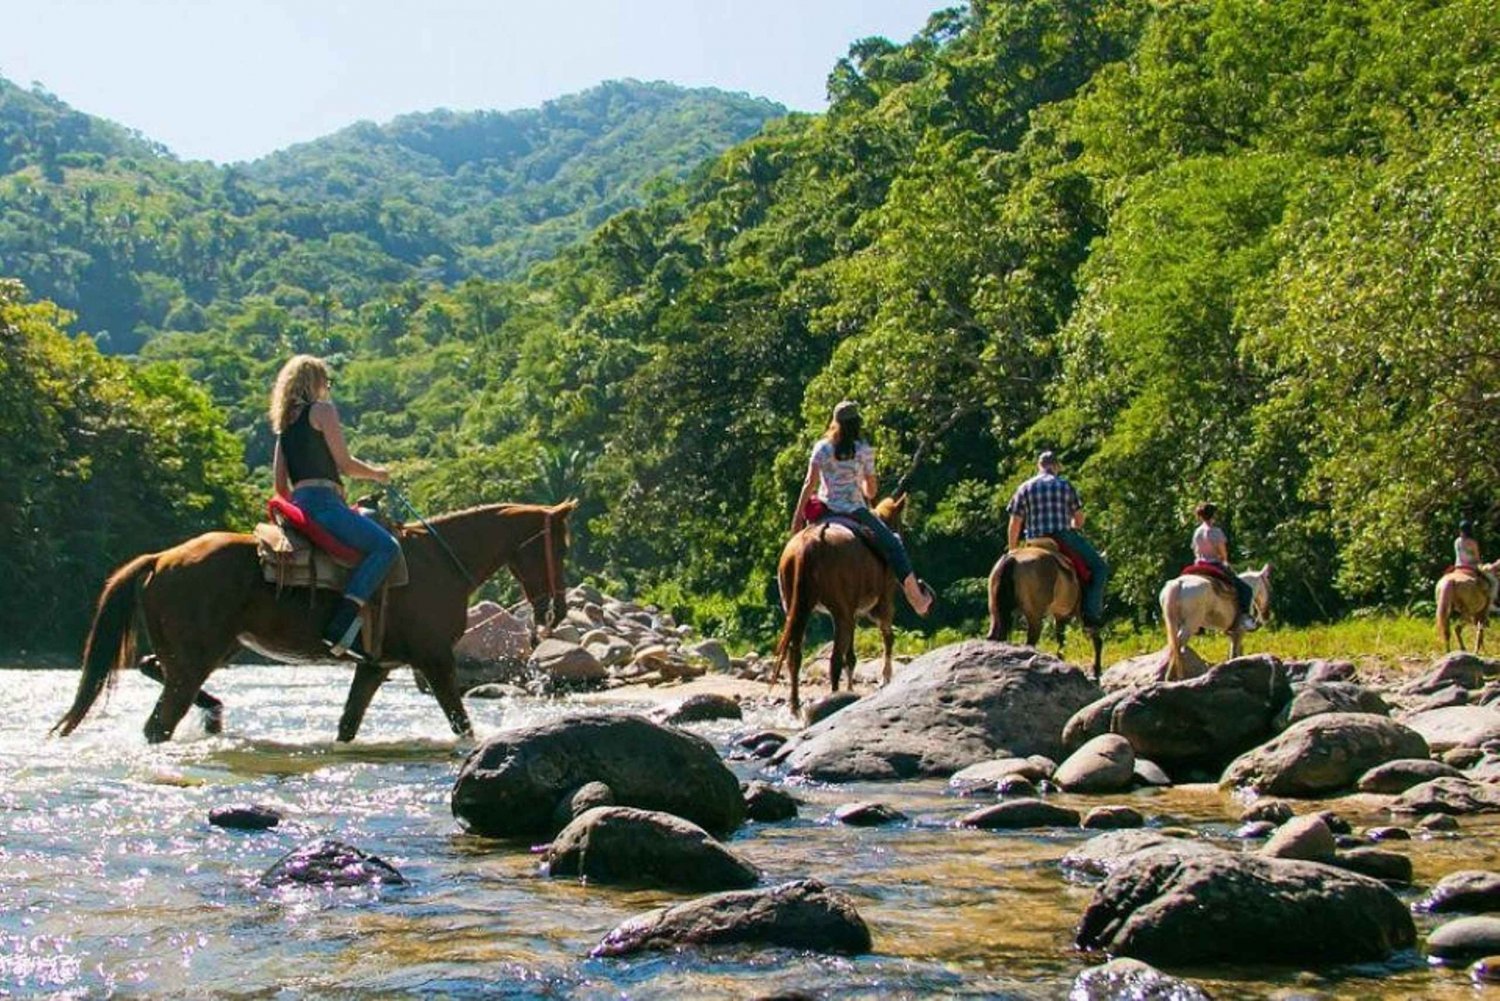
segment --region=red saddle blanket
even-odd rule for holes
[[[300,508],[281,496],[272,496],[268,502],[268,513],[271,520],[285,528],[291,529],[303,535],[317,547],[327,552],[338,562],[351,566],[358,564],[365,556],[360,550],[343,543],[314,521]]]
[[[1201,561],[1197,561],[1186,566],[1181,571],[1181,575],[1195,575],[1218,580],[1231,585],[1235,584],[1237,579],[1223,567],[1217,564]]]
[[[1086,561],[1073,549],[1054,535],[1044,537],[1055,546],[1059,555],[1063,557],[1073,569],[1081,585],[1087,585],[1092,580],[1092,571]],[[1037,540],[1033,539],[1032,544]]]

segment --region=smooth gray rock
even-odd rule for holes
[[[1110,832],[1093,837],[1066,853],[1060,863],[1065,870],[1091,876],[1105,876],[1131,862],[1145,856],[1160,853],[1165,857],[1181,859],[1221,853],[1223,850],[1208,842],[1191,837],[1177,837],[1152,829],[1129,829]]]
[[[1221,785],[1243,787],[1280,796],[1306,797],[1326,794],[1349,788],[1369,769],[1394,759],[1427,757],[1427,745],[1420,735],[1383,716],[1359,713],[1326,713],[1300,721],[1266,743],[1238,757],[1224,772]]]
[[[585,811],[559,833],[543,858],[550,876],[577,876],[601,882],[702,890],[735,889],[754,885],[759,879],[758,871],[695,824],[670,814],[616,806],[602,806]]]
[[[1079,793],[1106,793],[1126,790],[1132,784],[1135,756],[1129,741],[1115,734],[1103,734],[1087,742],[1064,761],[1053,776],[1053,780],[1063,791]]]
[[[605,668],[594,655],[577,643],[557,638],[554,630],[554,636],[544,640],[533,650],[528,661],[528,666],[533,673],[540,673],[556,681],[570,683],[581,683],[601,681],[608,676]]]
[[[950,775],[970,765],[996,757],[1004,750],[1020,756],[1036,753],[1058,755],[1063,722],[1079,708],[1098,697],[1100,691],[1079,668],[1025,647],[975,640],[936,649],[916,659],[891,684],[791,738],[772,760],[784,764],[790,773],[827,781],[881,780]]]
[[[1500,662],[1465,652],[1455,651],[1444,655],[1433,662],[1428,671],[1419,678],[1403,686],[1402,691],[1408,694],[1431,694],[1450,685],[1457,685],[1465,689],[1478,689],[1484,685],[1486,674],[1493,674],[1500,670]]]
[[[1357,781],[1356,786],[1362,792],[1389,794],[1398,794],[1414,786],[1433,779],[1446,777],[1463,778],[1463,774],[1457,769],[1442,762],[1426,758],[1392,760],[1366,771]]]
[[[1296,813],[1293,804],[1285,800],[1270,798],[1260,798],[1245,807],[1239,815],[1239,820],[1243,822],[1268,821],[1278,826],[1290,820]]]
[[[1444,960],[1461,960],[1472,959],[1500,953],[1500,917],[1474,916],[1454,919],[1445,923],[1432,932],[1426,943],[1426,951],[1429,956]]]
[[[739,701],[724,695],[713,693],[702,693],[688,697],[666,714],[662,722],[672,725],[723,719],[743,719],[743,714]]]
[[[824,720],[858,702],[861,696],[854,692],[846,690],[832,693],[805,705],[802,711],[802,719],[805,726],[811,726]]]
[[[1368,713],[1385,716],[1390,715],[1390,707],[1378,693],[1358,685],[1346,682],[1312,682],[1292,685],[1292,699],[1275,716],[1272,728],[1279,733],[1298,721],[1323,713],[1340,712]]]
[[[1142,687],[1164,681],[1167,662],[1167,652],[1165,647],[1157,651],[1132,657],[1113,663],[1103,671],[1100,681],[1101,688],[1107,693],[1123,689]],[[1200,676],[1208,671],[1210,666],[1189,647],[1182,650],[1183,670],[1182,681]]]
[[[265,830],[275,827],[284,819],[280,811],[268,806],[241,804],[217,807],[211,810],[208,817],[210,824],[230,829],[245,830]]]
[[[1190,965],[1229,962],[1292,964],[1324,964],[1380,960],[1415,943],[1416,930],[1406,906],[1379,881],[1322,864],[1221,852],[1187,859],[1146,854],[1118,868],[1097,890],[1080,923],[1075,944],[1165,965]]]
[[[780,821],[795,818],[798,814],[799,800],[784,790],[761,780],[753,780],[742,785],[747,817],[751,820],[764,823]]]
[[[295,884],[344,887],[372,885],[405,885],[408,881],[391,865],[378,857],[336,840],[324,839],[300,847],[288,853],[271,866],[258,880],[264,886],[277,886]]]
[[[598,807],[615,805],[613,790],[603,782],[592,781],[585,783],[576,790],[560,798],[552,819],[553,826],[559,830],[565,827],[588,810]]]
[[[1043,767],[1036,759],[1028,757],[1007,756],[977,763],[954,773],[949,780],[949,789],[961,795],[969,795],[994,789],[1000,781],[1013,776],[1017,776],[1033,783],[1049,778],[1053,770]]]
[[[1336,866],[1390,883],[1406,886],[1412,882],[1413,868],[1411,859],[1403,854],[1369,846],[1361,846],[1339,851],[1331,863]]]
[[[1500,739],[1500,710],[1494,707],[1465,705],[1433,709],[1415,713],[1402,718],[1405,725],[1423,736],[1432,751],[1441,753],[1457,747],[1481,747],[1486,741]]]
[[[1035,797],[1038,793],[1037,785],[1020,775],[1010,775],[998,781],[994,787],[994,793],[1002,798]]]
[[[1322,862],[1334,859],[1337,847],[1333,833],[1319,815],[1307,815],[1290,819],[1274,832],[1268,841],[1260,850],[1262,855],[1275,858]]]
[[[1391,812],[1397,814],[1428,814],[1441,813],[1462,815],[1500,812],[1500,789],[1490,783],[1476,783],[1467,779],[1440,778],[1414,786],[1397,797],[1390,807]]]
[[[630,919],[615,928],[590,953],[594,958],[624,956],[646,951],[668,951],[682,947],[751,943],[822,952],[860,954],[871,949],[871,933],[848,895],[816,880],[801,880],[766,889],[720,893],[655,910]]]
[[[1314,659],[1303,661],[1285,661],[1284,665],[1289,682],[1295,683],[1341,682],[1352,681],[1356,675],[1356,667],[1352,662],[1345,660]]]
[[[553,834],[552,821],[558,800],[589,781],[607,783],[619,805],[666,812],[688,819],[715,834],[728,834],[742,823],[745,808],[738,781],[706,740],[685,731],[658,725],[636,714],[587,714],[502,733],[488,739],[467,757],[450,796],[454,816],[471,832],[496,837],[530,837]]]
[[[1133,781],[1135,785],[1153,787],[1165,787],[1173,784],[1171,779],[1161,767],[1148,759],[1136,757],[1133,771]]]
[[[1115,804],[1093,807],[1083,818],[1081,825],[1085,830],[1107,830],[1141,828],[1145,822],[1143,815],[1137,810],[1130,806]]]
[[[1169,975],[1145,963],[1129,958],[1119,958],[1102,965],[1085,969],[1074,979],[1067,1001],[1210,1001],[1209,996],[1191,983]]]
[[[1412,906],[1419,911],[1438,913],[1467,912],[1472,913],[1487,913],[1500,911],[1500,874],[1483,870],[1465,870],[1451,873],[1439,880],[1420,901]]]
[[[851,826],[881,826],[909,819],[906,815],[884,803],[869,801],[862,801],[840,805],[835,809],[833,816],[836,821]]]
[[[959,820],[959,826],[987,829],[1016,829],[1040,827],[1079,827],[1080,816],[1076,810],[1052,804],[1039,799],[1022,799],[1006,801],[970,812]]]

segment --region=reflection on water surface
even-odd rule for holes
[[[169,746],[147,747],[140,730],[158,689],[140,676],[123,675],[112,699],[67,740],[47,739],[45,730],[70,702],[77,678],[73,672],[11,670],[0,679],[0,996],[272,997],[285,995],[745,998],[785,988],[837,997],[1063,997],[1075,973],[1094,961],[1068,947],[1091,888],[1064,876],[1055,862],[1083,833],[1009,834],[954,830],[949,824],[974,804],[945,795],[941,782],[797,789],[808,803],[798,821],[745,826],[733,846],[776,881],[813,875],[853,893],[875,936],[876,954],[851,959],[762,950],[680,954],[608,961],[588,960],[587,951],[619,920],[679,897],[543,879],[525,846],[469,837],[454,823],[447,804],[452,781],[472,742],[454,742],[436,705],[401,671],[380,691],[355,745],[332,742],[351,672],[337,667],[238,666],[215,674],[211,688],[227,702],[226,734],[210,739],[191,715]],[[1467,998],[1473,991],[1463,971],[1430,971],[1412,954],[1384,966],[1301,975],[1295,970],[1186,971],[1219,998],[1255,998],[1293,987],[1330,997]],[[375,890],[264,889],[254,881],[275,859],[305,841],[322,835],[346,840],[397,865],[413,885]],[[1214,789],[1196,787],[1112,798],[1226,838],[1239,804]],[[1420,885],[1458,868],[1496,867],[1492,823],[1465,821],[1465,837],[1412,843]],[[504,700],[469,703],[481,735],[583,710],[572,701]],[[268,832],[229,832],[205,822],[211,807],[257,801],[283,809],[290,821]],[[835,805],[864,797],[884,800],[913,819],[891,828],[848,828],[827,821]],[[790,721],[755,713],[743,723],[697,727],[723,749],[735,733]],[[1350,800],[1335,806],[1357,823],[1388,822],[1368,801]]]

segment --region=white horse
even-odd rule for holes
[[[1165,680],[1177,680],[1182,674],[1181,650],[1201,629],[1210,628],[1226,633],[1231,641],[1231,657],[1239,657],[1242,651],[1242,631],[1238,625],[1239,611],[1234,593],[1225,597],[1212,580],[1196,575],[1182,575],[1171,580],[1162,588],[1159,599],[1167,634],[1168,662]],[[1270,563],[1259,570],[1240,573],[1238,577],[1252,588],[1252,610],[1255,617],[1263,624],[1270,616]]]

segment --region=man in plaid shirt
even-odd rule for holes
[[[1038,462],[1038,473],[1018,488],[1007,506],[1009,515],[1008,548],[1016,549],[1024,532],[1024,538],[1053,537],[1080,556],[1090,569],[1092,576],[1082,595],[1082,617],[1085,625],[1096,626],[1101,623],[1104,588],[1110,572],[1109,566],[1080,531],[1084,518],[1081,501],[1076,490],[1068,480],[1058,475],[1058,463],[1054,453],[1049,450],[1041,453]]]

